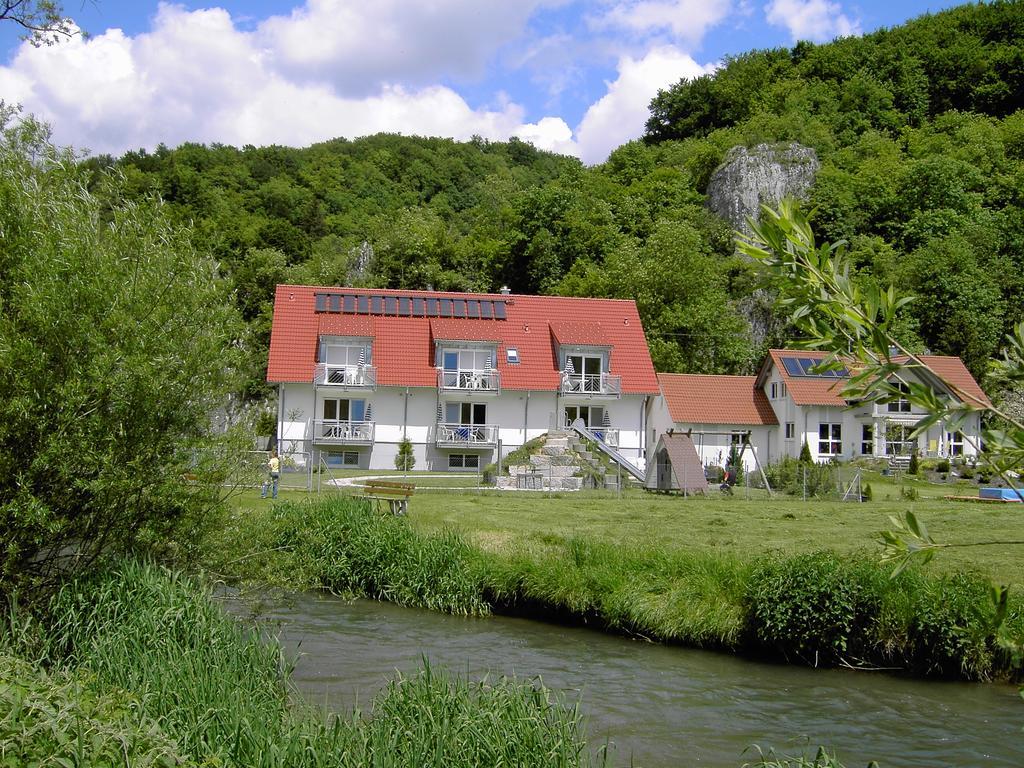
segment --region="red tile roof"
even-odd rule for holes
[[[455,341],[475,341],[500,342],[502,337],[500,330],[501,321],[488,320],[482,321],[468,321],[464,319],[430,319],[431,336],[436,340]]]
[[[557,343],[561,345],[602,346],[610,346],[609,341],[600,323],[590,323],[570,321],[555,321],[550,323],[551,332]]]
[[[659,373],[658,379],[673,422],[678,423],[730,424],[741,425],[778,425],[775,414],[763,390],[756,387],[756,376],[741,376]]]
[[[822,360],[830,355],[826,351],[806,350],[784,350],[772,349],[769,353],[757,378],[759,387],[763,387],[771,363],[780,373],[794,402],[798,405],[816,405],[845,407],[849,402],[841,395],[846,379],[793,376],[788,374],[782,362],[783,358],[800,358]],[[960,359],[954,356],[921,355],[920,360],[933,370],[954,395],[965,401],[973,401],[983,406],[991,406],[990,401]],[[904,362],[907,358],[893,358]]]
[[[271,382],[312,382],[321,317],[329,313],[315,313],[315,293],[367,294],[402,297],[475,299],[506,302],[507,320],[498,320],[330,314],[342,324],[349,318],[372,322],[372,335],[378,385],[437,387],[437,376],[434,361],[433,329],[445,336],[498,342],[497,368],[501,376],[501,386],[506,389],[557,390],[560,383],[557,343],[553,343],[551,325],[573,324],[601,329],[605,346],[610,346],[610,374],[621,376],[624,394],[652,394],[658,391],[657,380],[635,303],[631,300],[366,289],[279,285],[276,293],[267,378]],[[521,363],[509,365],[503,349],[516,347]],[[452,328],[465,327],[465,334],[453,332]]]
[[[823,360],[829,356],[828,352],[807,350],[780,350],[774,349],[769,351],[769,358],[781,374],[790,395],[796,405],[814,405],[844,407],[848,404],[842,393],[846,381],[842,378],[799,377],[789,375],[782,363],[782,358],[807,358],[817,360]]]
[[[324,335],[330,335],[354,337],[372,337],[374,333],[374,326],[372,318],[363,316],[328,314],[319,314],[318,319],[319,334]]]

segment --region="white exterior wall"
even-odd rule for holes
[[[393,469],[400,442],[406,435],[414,447],[415,468],[447,472],[449,455],[453,453],[474,453],[480,455],[480,467],[497,460],[497,446],[438,448],[435,444],[440,403],[443,422],[446,403],[486,403],[486,424],[498,426],[498,438],[503,455],[550,430],[553,424],[561,425],[566,403],[599,405],[607,409],[612,427],[619,430],[619,451],[642,468],[644,447],[643,439],[645,396],[627,395],[618,398],[564,399],[549,391],[502,390],[499,395],[484,395],[476,393],[441,393],[434,387],[381,387],[366,391],[323,386],[315,389],[311,384],[289,383],[280,385],[278,416],[279,451],[284,455],[295,455],[296,461],[301,461],[301,454],[310,454],[316,462],[318,452],[358,451],[360,468]],[[324,398],[364,399],[372,408],[374,438],[372,446],[314,443],[314,421],[321,419]]]

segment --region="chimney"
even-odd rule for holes
[[[503,295],[510,295],[511,293],[511,289],[506,285],[507,286],[502,286],[499,292]]]

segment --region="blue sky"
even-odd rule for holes
[[[65,0],[64,9],[90,36],[39,49],[20,42],[15,25],[0,22],[0,43],[7,52],[0,67],[0,98],[50,122],[56,141],[98,154],[190,142],[301,146],[339,136],[352,138],[380,131],[468,139],[474,134],[498,141],[516,135],[543,148],[578,156],[588,163],[602,162],[613,148],[641,135],[649,101],[658,89],[714,69],[725,57],[756,48],[790,46],[800,39],[822,42],[844,35],[868,32],[958,4],[939,0],[449,0],[234,0],[172,3],[155,0]]]

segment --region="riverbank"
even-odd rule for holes
[[[370,711],[334,715],[328,719],[291,698],[287,664],[276,643],[266,641],[224,613],[203,585],[179,574],[129,561],[85,581],[67,584],[42,612],[31,615],[14,609],[0,624],[0,763],[7,765],[59,765],[233,766],[254,768],[377,766],[384,768],[507,766],[577,768],[604,764],[598,753],[587,748],[579,713],[538,684],[508,678],[474,683],[425,666],[417,676],[397,679],[375,698]]]
[[[377,515],[364,501],[338,496],[320,502],[288,503],[231,513],[215,537],[204,545],[206,567],[222,578],[299,589],[320,588],[470,616],[505,610],[575,622],[656,640],[814,666],[843,666],[893,669],[916,675],[979,680],[1016,678],[1020,673],[1019,662],[1001,648],[999,634],[1024,638],[1024,616],[1019,599],[1013,599],[1006,622],[998,628],[987,581],[983,576],[962,573],[935,575],[913,568],[894,580],[874,555],[841,555],[830,552],[744,556],[713,548],[699,551],[660,546],[655,542],[611,542],[553,535],[546,539],[508,540],[484,548],[452,530],[416,530],[406,519]],[[486,504],[490,497],[472,497],[477,503]]]

